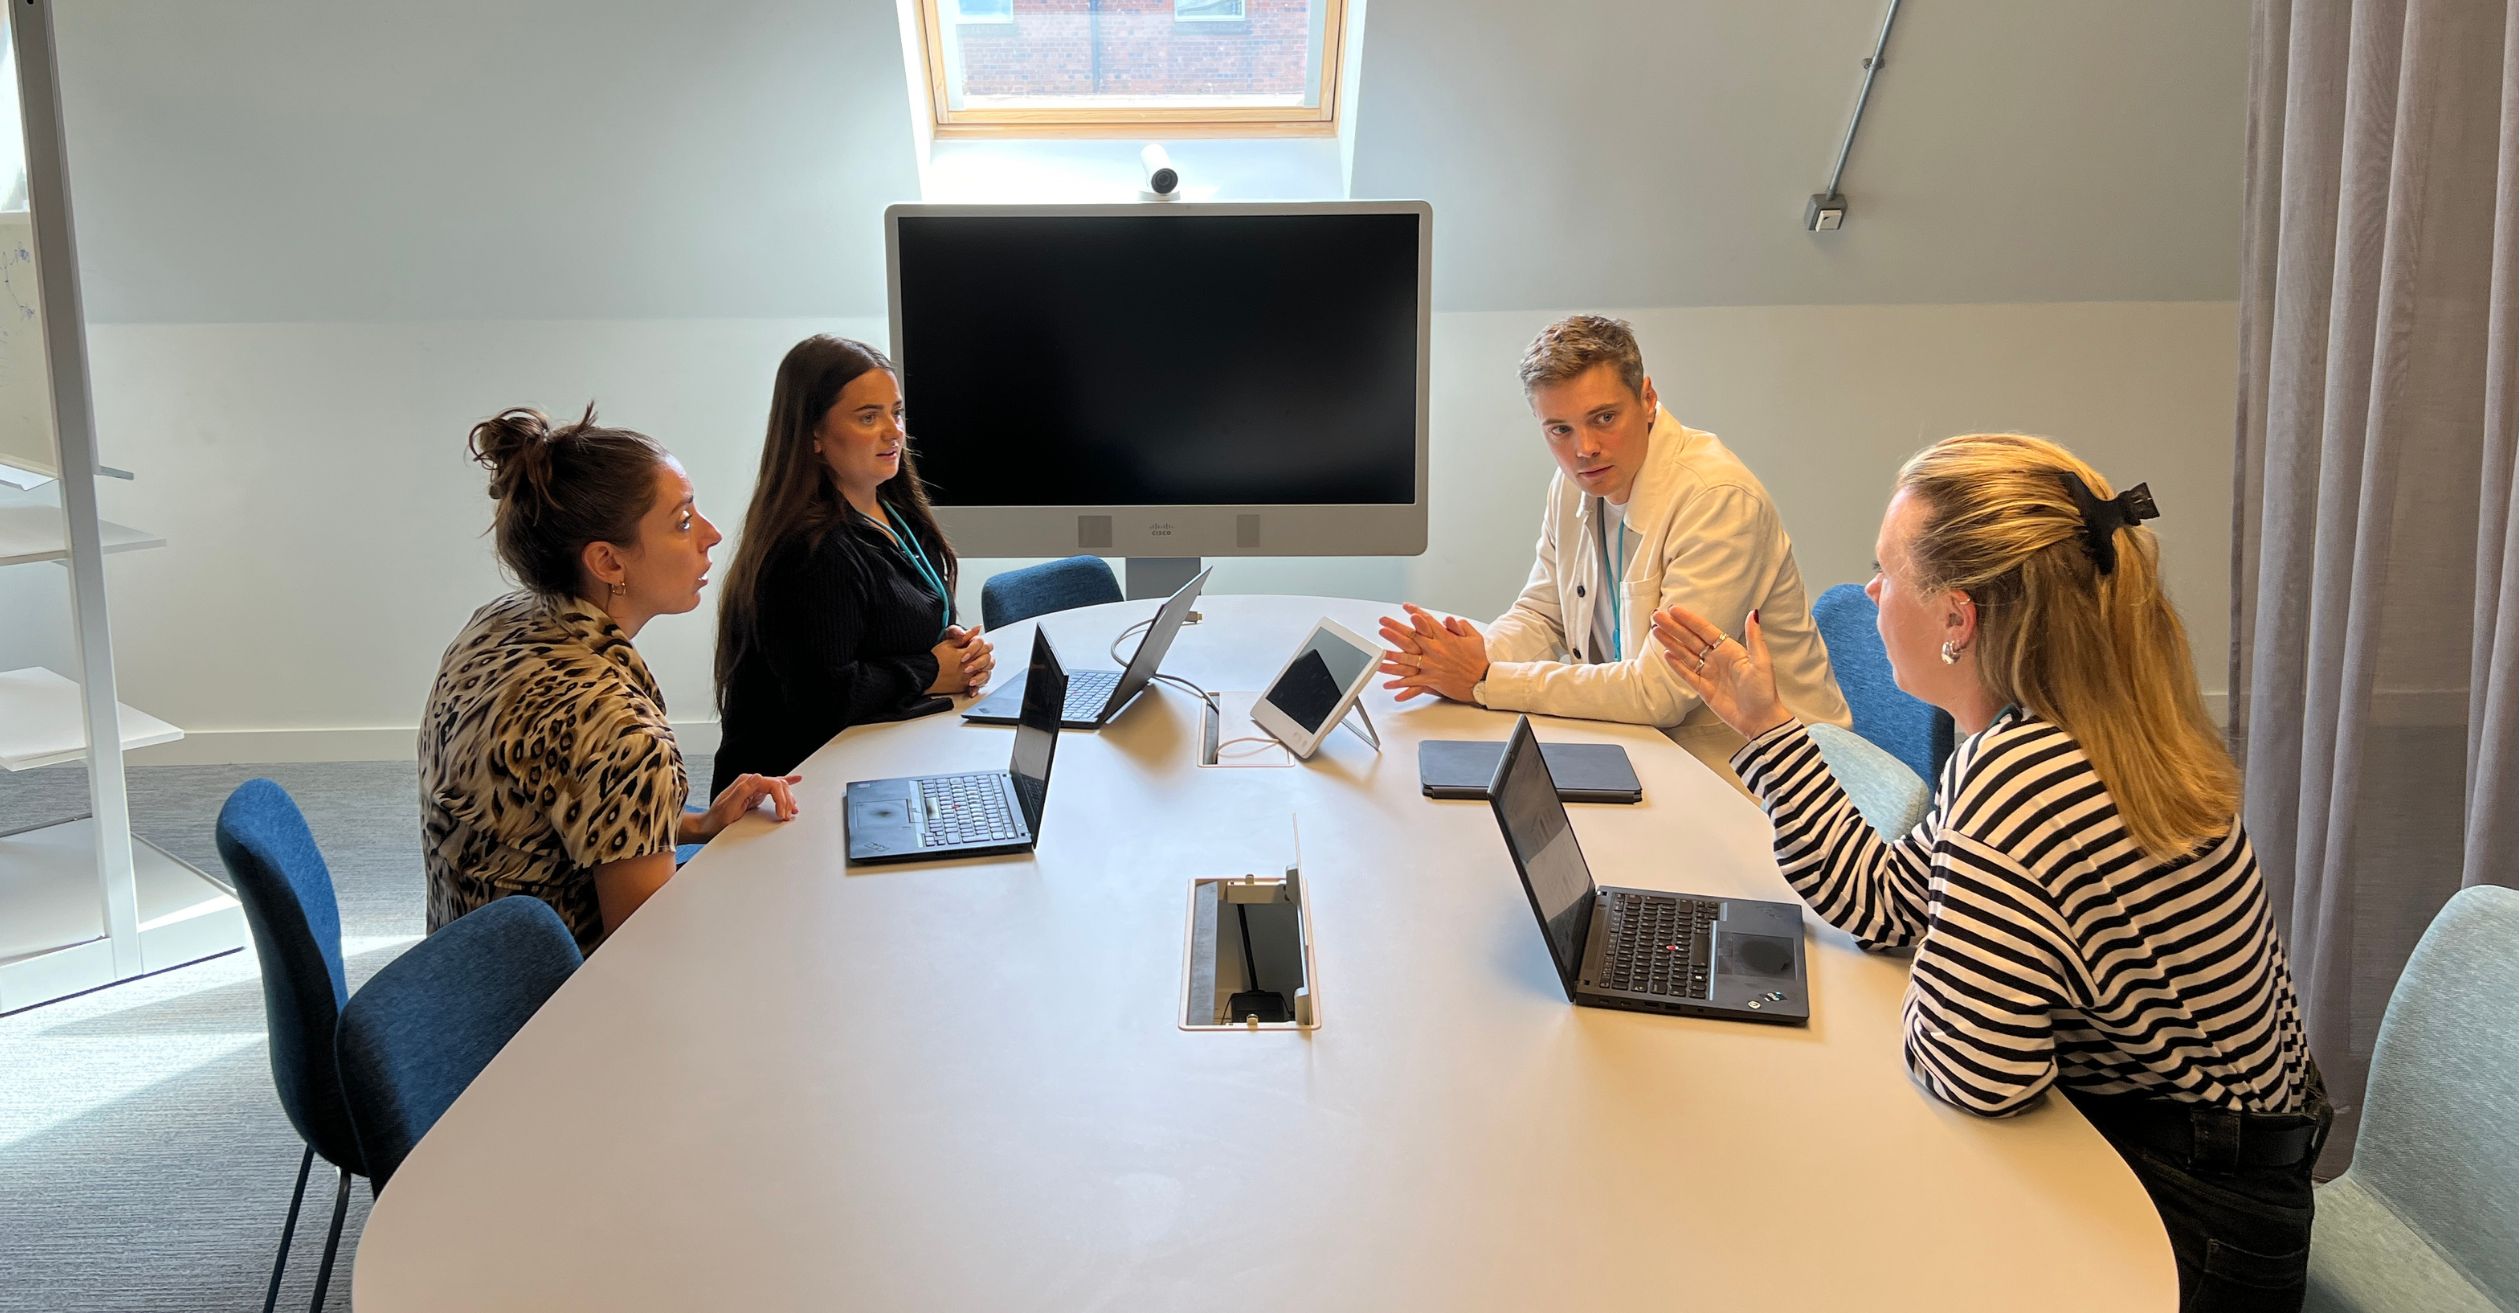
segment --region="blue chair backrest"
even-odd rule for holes
[[[327,1161],[366,1174],[343,1102],[335,1062],[334,1038],[339,1014],[347,995],[337,903],[329,871],[296,804],[281,786],[265,778],[239,785],[224,804],[216,825],[217,847],[246,916],[260,964],[274,1081],[282,1107],[298,1134]]]
[[[982,585],[983,626],[993,630],[1033,617],[1057,611],[1124,600],[1122,591],[1109,565],[1097,556],[1080,555],[994,575]]]
[[[2512,1240],[2520,1228],[2520,983],[2520,892],[2491,885],[2466,888],[2450,899],[2418,943],[2388,1002],[2375,1043],[2350,1173],[2506,1309],[2520,1296],[2520,1261]]]
[[[1863,737],[1826,722],[1805,727],[1832,773],[1860,815],[1888,840],[1903,838],[1921,822],[1931,805],[1931,791],[1901,762]]]
[[[1938,781],[1940,769],[1954,747],[1954,725],[1949,715],[1898,689],[1877,629],[1877,608],[1860,585],[1842,584],[1827,589],[1813,605],[1813,616],[1823,638],[1833,672],[1852,711],[1854,730],[1911,768],[1931,786]]]
[[[513,895],[495,900],[449,923],[382,968],[350,1001],[341,1018],[337,1043],[343,1086],[371,1179],[380,1190],[422,1137],[583,960],[574,938],[549,905],[531,896]]]

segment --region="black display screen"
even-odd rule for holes
[[[1586,947],[1596,889],[1536,740],[1522,722],[1509,742],[1490,799],[1570,998],[1574,997]]]
[[[896,220],[897,353],[918,469],[939,506],[1131,506],[1411,504],[1416,492],[1421,217],[1415,213],[1254,215],[899,215]]]
[[[1033,834],[1038,839],[1069,680],[1044,631],[1036,627],[1009,770]]]

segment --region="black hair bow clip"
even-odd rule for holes
[[[2109,499],[2098,498],[2080,476],[2069,471],[2062,475],[2064,486],[2074,501],[2083,523],[2083,543],[2102,576],[2113,574],[2117,561],[2117,530],[2159,517],[2159,511],[2146,483],[2135,484]]]

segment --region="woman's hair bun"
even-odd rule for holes
[[[513,407],[475,425],[469,434],[468,447],[474,460],[492,471],[488,494],[499,502],[536,506],[550,502],[555,447],[568,430],[555,432],[547,416],[531,407]]]

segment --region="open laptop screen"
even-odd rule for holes
[[[1170,597],[1161,607],[1115,686],[1108,708],[1115,711],[1149,683],[1180,630],[1204,583],[1212,572],[1212,568],[1204,570]]]
[[[1010,766],[1013,781],[1033,836],[1039,837],[1046,792],[1066,697],[1068,678],[1044,631],[1036,628]]]
[[[1490,800],[1570,997],[1574,996],[1584,954],[1596,890],[1528,719],[1519,719],[1501,757]]]

